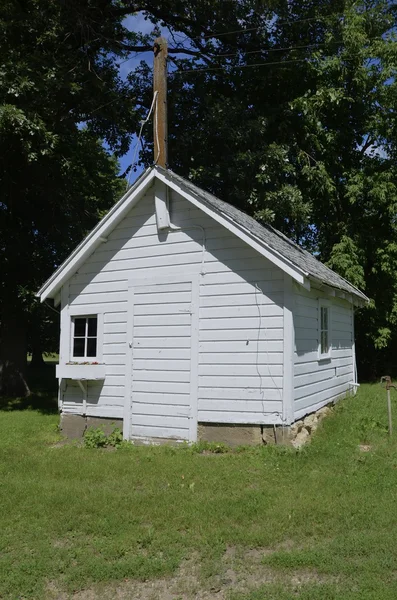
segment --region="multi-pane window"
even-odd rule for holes
[[[80,317],[73,317],[73,337],[72,341],[73,353],[73,358],[95,358],[97,355],[97,339],[98,321],[97,316],[86,316]]]
[[[330,333],[330,307],[321,303],[319,307],[319,354],[320,358],[330,357],[331,346]]]

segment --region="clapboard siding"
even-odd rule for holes
[[[299,418],[317,409],[340,396],[351,389],[351,384],[354,380],[353,351],[353,313],[350,304],[346,301],[336,298],[332,298],[331,307],[331,332],[332,350],[330,359],[318,360],[318,308],[319,298],[327,298],[322,293],[314,289],[309,292],[295,285],[294,292],[295,355],[294,360],[294,404],[295,418]]]
[[[283,304],[284,284],[283,273],[246,244],[173,191],[170,200],[172,225],[183,229],[166,233],[157,233],[153,193],[150,189],[142,199],[86,261],[69,281],[69,303],[72,308],[91,314],[103,313],[103,362],[107,365],[106,378],[102,385],[89,383],[87,411],[94,411],[96,416],[122,416],[126,366],[128,306],[128,285],[132,280],[153,275],[153,279],[190,272],[201,273],[199,289],[198,392],[198,421],[240,423],[274,423],[281,419],[283,387]],[[190,314],[175,314],[175,303],[187,301],[190,291],[186,283],[172,283],[162,287],[161,300],[155,286],[145,288],[144,302],[136,298],[134,304],[134,390],[137,404],[147,407],[148,415],[143,414],[135,420],[135,434],[160,436],[160,427],[174,437],[186,435],[185,420],[182,415],[175,420],[167,416],[167,405],[184,405],[189,391],[189,374],[184,360],[191,341]],[[75,383],[64,389],[62,397],[64,410],[82,411],[81,389]],[[173,361],[172,374],[168,375],[167,362]],[[165,408],[159,413],[156,403],[161,403],[163,398]],[[144,367],[150,359],[150,372]]]

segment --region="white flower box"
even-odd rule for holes
[[[56,365],[56,377],[59,379],[88,380],[104,380],[106,375],[106,368],[104,364],[79,364],[73,363],[71,364],[60,364]]]

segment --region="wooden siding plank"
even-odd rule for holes
[[[171,371],[157,371],[145,369],[140,370],[134,366],[134,375],[133,373],[134,382],[142,381],[147,382],[157,382],[159,391],[161,388],[161,384],[167,382],[184,382],[188,383],[190,380],[190,372],[185,370],[181,371],[177,371],[174,369]]]
[[[170,329],[175,327],[188,326],[190,327],[191,316],[190,312],[182,311],[182,310],[176,313],[166,315],[162,314],[158,315],[148,314],[135,316],[135,324],[136,330],[139,334],[140,328],[148,328],[156,326],[163,327],[165,326]]]
[[[144,339],[149,337],[160,338],[165,336],[186,337],[190,338],[190,325],[170,325],[162,324],[164,325],[153,327],[140,325],[135,327],[135,337]],[[144,345],[143,343],[140,345]]]
[[[272,412],[264,413],[243,412],[205,411],[199,411],[198,416],[199,422],[208,423],[241,424],[282,424],[282,419],[281,412],[277,414]]]
[[[214,334],[214,329],[202,330],[200,332],[200,342],[213,342],[215,337],[218,342],[228,342],[232,344],[243,341],[250,343],[256,342],[256,341],[259,336],[259,340],[283,340],[283,328],[272,328],[262,329],[258,334],[258,327],[249,329],[243,328],[235,329],[232,325],[230,329],[218,329],[216,336]]]
[[[175,422],[180,424],[178,417],[189,417],[190,409],[190,405],[172,404],[169,402],[162,404],[158,402],[150,403],[146,401],[138,401],[135,395],[132,405],[131,417],[136,424],[141,420],[135,417],[140,416],[170,417],[175,417]],[[154,420],[150,419],[150,423],[154,422]]]
[[[270,354],[277,353],[282,355],[283,349],[283,340],[259,340],[258,344],[256,340],[252,341],[243,339],[239,341],[231,340],[231,342],[219,341],[201,341],[199,345],[200,352],[202,355],[214,353],[217,355],[228,356],[232,353],[235,353],[236,357],[242,354],[247,353],[268,353]],[[280,364],[282,363],[282,359],[280,359]]]
[[[186,432],[189,429],[185,426],[188,424],[188,419],[184,416],[170,416],[151,414],[138,414],[134,411],[131,416],[133,420],[132,427],[132,435],[138,426],[155,427],[163,428],[184,429]]]
[[[259,374],[265,377],[270,375],[274,377],[277,376],[282,376],[283,372],[283,364],[276,365],[274,364],[270,365],[266,364],[255,364],[255,360],[252,364],[231,364],[233,365],[225,364],[209,364],[205,363],[199,365],[199,375],[203,376],[216,376],[253,377],[258,378]]]
[[[167,372],[170,368],[180,371],[190,371],[190,357],[184,358],[177,360],[173,358],[167,358],[160,359],[148,358],[142,359],[137,357],[136,352],[134,352],[134,369],[138,371],[146,370]],[[185,352],[185,357],[186,357],[186,350]]]
[[[273,387],[265,389],[264,387],[252,388],[240,388],[228,387],[227,383],[222,387],[212,387],[201,384],[199,388],[199,403],[204,399],[209,399],[216,398],[230,401],[241,400],[269,401],[279,401],[281,407],[282,397],[282,392],[281,388],[277,389]]]
[[[223,302],[222,296],[232,297],[234,295],[249,295],[255,298],[255,292],[254,283],[258,284],[264,294],[264,304],[267,297],[271,302],[274,297],[282,298],[282,291],[283,283],[279,280],[270,280],[271,272],[269,269],[269,279],[265,279],[263,272],[260,279],[255,282],[251,282],[239,279],[235,281],[231,280],[222,281],[227,274],[224,274],[217,283],[208,283],[210,276],[206,274],[203,279],[203,283],[200,287],[201,306],[206,306],[208,302],[212,301],[206,297],[212,297],[217,296]]]
[[[156,336],[149,338],[141,337],[137,335],[135,337],[136,343],[136,347],[147,349],[152,348],[160,349],[167,348],[189,348],[191,343],[188,335],[183,337],[179,336],[172,337],[164,336]]]
[[[127,323],[125,322],[115,322],[111,323],[105,323],[104,326],[104,333],[105,337],[107,335],[122,334],[122,333],[126,334],[127,330]]]
[[[110,323],[115,324],[126,324],[127,322],[127,311],[123,311],[123,312],[110,313],[106,312],[104,314],[104,322],[105,326]]]
[[[200,399],[199,404],[199,412],[208,412],[212,411],[219,412],[242,412],[247,413],[251,412],[256,413],[263,413],[264,408],[268,412],[281,412],[282,408],[282,403],[279,401],[272,401],[266,400],[263,404],[262,399],[252,400],[240,400],[220,399],[215,397],[213,398]]]
[[[153,305],[157,306],[160,304],[170,304],[174,306],[178,303],[185,302],[191,302],[191,292],[174,292],[170,292],[159,290],[153,294],[149,293],[142,298],[142,294],[137,294],[136,305],[139,306],[146,306]],[[150,310],[153,308],[151,306]],[[158,301],[161,300],[161,303]]]
[[[190,401],[189,394],[184,394],[172,392],[158,392],[154,394],[150,392],[141,391],[141,392],[134,391],[133,402],[155,404],[168,404],[179,405],[189,407],[190,405]]]
[[[215,388],[233,387],[240,388],[264,389],[276,387],[280,389],[282,388],[282,377],[275,376],[275,377],[264,376],[260,379],[257,375],[241,377],[225,376],[210,376],[204,375],[199,377],[199,387],[203,386]]]
[[[243,293],[232,295],[229,291],[221,295],[213,295],[203,296],[201,299],[201,311],[208,307],[214,308],[217,307],[224,307],[230,309],[237,307],[243,307],[256,306],[255,295],[252,290],[248,290]],[[276,293],[271,295],[263,295],[262,300],[262,305],[270,305],[275,304],[282,307],[283,297],[281,293]]]
[[[127,334],[128,333],[125,332],[121,333],[105,333],[104,336],[104,344],[114,344],[119,343],[126,344],[127,338]]]
[[[134,360],[151,360],[166,361],[172,359],[179,359],[188,361],[189,360],[186,356],[186,348],[180,347],[171,348],[159,347],[142,348],[141,346],[134,347]]]
[[[229,318],[231,317],[219,318],[201,318],[200,323],[200,328],[203,333],[206,330],[220,330],[224,329],[231,330],[236,330],[240,329],[245,330],[254,330],[259,327],[259,321],[258,316],[254,317],[237,317]],[[277,316],[265,317],[261,321],[263,333],[272,330],[282,329],[283,325],[283,318]]]
[[[266,352],[259,348],[259,357],[256,351],[252,352],[244,351],[248,346],[243,346],[240,353],[231,350],[229,345],[229,352],[214,352],[210,353],[200,352],[200,362],[201,366],[207,364],[215,366],[222,365],[239,365],[242,367],[246,365],[255,365],[256,363],[259,365],[283,365],[283,352]]]
[[[159,389],[158,381],[149,381],[136,380],[134,383],[134,394],[138,392],[142,392],[155,394],[160,393],[170,393],[183,394],[190,395],[190,384],[185,382],[165,381],[161,382],[161,389]]]
[[[248,305],[244,304],[228,307],[220,307],[216,306],[200,308],[200,319],[204,321],[208,319],[233,319],[234,322],[237,318],[245,318],[252,317],[256,319],[258,324],[258,308],[253,297],[253,304]],[[283,307],[273,303],[274,304],[261,304],[261,313],[262,319],[265,317],[282,317],[277,321],[273,318],[272,321],[265,321],[265,327],[267,322],[271,323],[273,326],[278,326],[282,323]],[[278,323],[275,325],[272,323]]]

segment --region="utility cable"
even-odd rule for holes
[[[128,175],[127,184],[126,188],[128,189],[130,185],[130,180],[132,171],[135,165],[138,151],[141,140],[143,129],[145,125],[149,120],[156,102],[158,93],[159,92],[155,91],[153,97],[152,103],[146,118],[140,121],[141,124],[134,152],[130,170]],[[154,114],[156,115],[157,110]],[[157,133],[157,127],[156,130]]]
[[[301,19],[279,20],[277,19],[272,23],[268,26],[264,25],[260,25],[256,27],[248,28],[243,28],[243,29],[225,32],[216,32],[202,36],[196,36],[192,39],[202,40],[221,37],[222,36],[261,30],[267,27],[271,29],[279,25],[292,24],[304,22],[312,22],[316,21],[321,22],[331,18],[341,18],[346,15],[340,14],[334,14],[321,17],[312,17]]]
[[[325,46],[331,45],[345,44],[344,40],[333,40],[335,41],[312,43],[314,44],[301,45],[285,47],[277,48],[264,48],[257,50],[236,53],[214,54],[209,57],[214,58],[238,57],[242,56],[255,54],[272,52],[289,51],[300,49],[312,49],[321,48]],[[368,41],[377,40],[383,39],[378,36],[372,38],[368,38]]]
[[[294,59],[282,61],[264,62],[255,63],[247,65],[230,65],[230,64],[217,67],[212,67],[189,69],[182,69],[170,71],[170,75],[178,75],[188,73],[196,73],[210,71],[216,71],[230,69],[241,69],[258,67],[269,66],[282,66],[299,63],[305,62],[309,62],[311,57],[307,57],[300,59]],[[356,55],[352,55],[344,57],[343,56],[343,60],[352,60],[356,57],[361,55],[358,52]],[[370,56],[365,59],[370,61]]]

